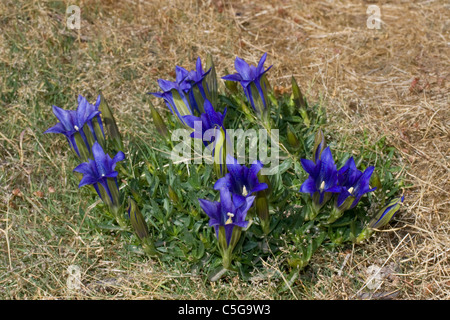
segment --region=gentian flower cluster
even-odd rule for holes
[[[236,159],[228,155],[227,160],[227,165],[228,173],[214,184],[214,189],[220,191],[220,202],[213,202],[203,199],[199,199],[200,205],[205,212],[210,218],[209,225],[214,227],[219,241],[219,245],[223,260],[223,264],[226,269],[230,268],[231,264],[233,250],[239,240],[242,229],[248,227],[248,221],[245,220],[247,213],[254,203],[258,193],[268,188],[267,183],[260,183],[257,174],[263,167],[260,161],[255,161],[249,168],[244,165],[238,164]],[[221,228],[223,228],[223,235],[221,235]]]
[[[203,71],[200,57],[198,57],[195,70],[189,71],[179,66],[176,66],[176,80],[172,82],[167,80],[160,79],[157,81],[162,92],[152,92],[148,93],[160,98],[162,98],[171,112],[176,115],[182,124],[186,125],[184,118],[184,116],[190,115],[194,115],[194,111],[200,114],[205,111],[203,108],[205,100],[209,100],[210,94],[208,86],[206,81],[206,77],[211,70]]]
[[[369,166],[363,173],[356,168],[357,167],[352,156],[338,172],[338,184],[343,188],[336,199],[336,208],[342,208],[339,210],[345,210],[354,208],[364,194],[374,191],[377,188],[369,188],[369,181],[374,170],[374,166]]]
[[[370,179],[375,167],[370,166],[363,172],[359,171],[356,167],[353,157],[349,158],[345,164],[341,169],[337,170],[329,147],[323,148],[325,144],[322,131],[318,133],[319,138],[316,137],[315,148],[313,154],[316,162],[305,159],[301,159],[301,163],[304,169],[309,175],[306,181],[301,185],[300,192],[310,194],[312,199],[312,212],[308,219],[313,219],[319,212],[325,203],[331,198],[333,194],[336,194],[333,210],[327,222],[332,223],[342,216],[344,211],[354,208],[358,203],[363,195],[376,189],[369,186]]]
[[[117,163],[125,159],[124,153],[120,151],[112,158],[104,151],[105,143],[105,137],[100,109],[101,101],[101,96],[99,95],[95,104],[90,104],[81,94],[78,98],[78,106],[76,110],[65,110],[53,105],[53,112],[60,122],[44,132],[47,133],[61,133],[66,137],[70,145],[76,153],[82,162],[73,171],[83,174],[78,187],[80,188],[86,185],[92,185],[99,196],[115,216],[117,220],[122,227],[126,226],[120,211],[121,206],[117,179],[118,173],[115,169]],[[107,121],[114,121],[110,113]]]
[[[104,145],[104,135],[103,126],[99,115],[100,95],[97,99],[95,105],[90,104],[85,98],[80,95],[78,98],[78,106],[76,110],[64,110],[56,106],[53,106],[53,112],[59,121],[56,125],[48,129],[43,133],[56,133],[63,134],[67,139],[71,147],[80,159],[85,160],[91,154],[91,146],[94,141],[98,141]]]
[[[223,264],[224,268],[229,269],[231,266],[233,251],[240,237],[243,228],[248,227],[248,221],[245,220],[248,211],[251,207],[256,196],[250,196],[245,199],[241,206],[235,206],[234,195],[226,188],[222,188],[220,191],[220,202],[215,201],[213,202],[203,199],[199,199],[200,205],[203,210],[210,217],[209,226],[214,227],[219,244],[219,248],[222,256]]]
[[[358,223],[359,215],[333,223],[342,217],[345,211],[355,208],[363,196],[383,186],[374,173],[374,166],[369,166],[363,171],[358,170],[354,158],[350,157],[339,170],[336,165],[330,148],[326,145],[324,133],[319,129],[315,136],[312,159],[299,159],[308,176],[301,185],[299,192],[308,194],[306,206],[297,204],[288,186],[297,182],[293,172],[283,175],[292,163],[292,155],[299,152],[308,143],[311,130],[323,124],[320,111],[310,118],[308,114],[314,108],[309,108],[294,78],[292,78],[293,93],[290,101],[280,100],[278,112],[280,116],[275,123],[280,128],[286,128],[286,141],[291,147],[282,149],[288,153],[275,176],[270,179],[262,174],[263,164],[257,160],[249,165],[242,165],[231,155],[225,122],[227,107],[219,113],[219,101],[231,106],[236,103],[231,99],[218,99],[217,80],[213,61],[209,56],[204,70],[199,56],[194,70],[189,71],[179,66],[175,68],[176,81],[158,80],[161,92],[148,93],[164,100],[168,108],[183,126],[192,129],[191,138],[202,139],[205,148],[211,151],[216,179],[213,189],[218,191],[219,201],[195,198],[209,219],[209,226],[213,227],[222,259],[223,268],[213,276],[220,276],[227,270],[236,270],[232,265],[234,255],[238,252],[243,234],[255,220],[260,229],[252,229],[247,235],[249,257],[253,256],[256,250],[287,244],[286,248],[293,248],[291,258],[286,259],[291,267],[303,268],[327,236],[335,245],[347,241],[360,242],[388,223],[399,209],[404,197],[394,199],[386,205],[383,198],[375,216],[367,223]],[[78,187],[89,186],[95,191],[124,231],[130,223],[145,252],[151,257],[159,255],[151,239],[151,232],[137,204],[143,200],[134,188],[144,187],[142,176],[146,177],[150,187],[155,180],[156,187],[146,194],[157,195],[151,202],[153,210],[162,205],[168,214],[154,223],[164,223],[164,229],[172,220],[172,208],[179,214],[192,207],[191,188],[186,200],[178,186],[187,186],[185,179],[174,178],[180,171],[158,165],[158,170],[168,170],[168,179],[163,175],[154,178],[146,176],[156,168],[148,161],[157,157],[153,153],[129,167],[132,171],[129,186],[136,202],[129,196],[127,208],[119,188],[119,173],[126,170],[120,163],[125,157],[122,139],[111,111],[100,94],[93,105],[80,94],[77,110],[65,110],[53,105],[53,111],[59,122],[44,133],[62,133],[80,160],[74,171],[80,179]],[[267,129],[271,128],[268,95],[269,85],[266,74],[271,67],[263,68],[268,54],[264,54],[256,67],[236,56],[235,65],[236,73],[223,77],[227,84],[241,84],[248,102],[238,102],[244,109],[246,118],[253,123],[254,117],[248,110],[250,104]],[[166,138],[170,135],[162,118],[150,102],[151,112],[157,131]],[[186,240],[195,249],[181,252],[190,254],[201,262],[205,247],[195,247],[197,243],[204,244],[202,237],[201,242]],[[104,128],[108,137],[108,149],[116,150],[114,157],[107,153]],[[190,180],[188,184],[193,188],[204,188],[199,182]],[[275,210],[281,214],[269,216],[269,200]],[[292,226],[294,237],[280,235]],[[211,170],[200,176],[203,181],[210,177]],[[169,180],[166,192],[159,182]],[[321,210],[330,203],[331,210],[325,214]],[[252,259],[241,259],[244,266]],[[176,224],[173,235],[181,231]],[[296,216],[298,207],[302,208],[302,213]],[[197,139],[195,146],[203,146]],[[277,240],[267,237],[272,233]],[[196,220],[194,228],[201,227]],[[166,147],[173,144],[166,140]],[[369,198],[380,196],[378,192]],[[260,241],[265,234],[265,243]],[[307,143],[301,141],[302,134]],[[171,201],[164,199],[165,194]]]

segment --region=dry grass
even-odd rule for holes
[[[259,1],[255,4],[239,1],[78,1],[83,14],[80,33],[65,28],[64,3],[45,1],[6,1],[0,3],[0,60],[5,70],[17,70],[17,96],[0,107],[9,110],[0,121],[0,168],[2,193],[0,207],[0,270],[5,270],[0,280],[0,298],[118,298],[205,299],[209,298],[266,299],[277,297],[270,275],[257,283],[247,284],[231,278],[228,283],[210,284],[200,277],[166,272],[153,263],[135,259],[123,249],[120,239],[80,232],[78,209],[87,207],[89,203],[78,203],[75,191],[64,198],[57,198],[48,187],[73,191],[74,181],[67,176],[63,143],[40,135],[50,122],[50,105],[41,105],[42,117],[30,121],[28,106],[44,101],[64,106],[63,101],[73,103],[78,93],[92,97],[101,89],[117,110],[120,119],[148,122],[148,112],[143,101],[145,93],[156,89],[156,79],[172,77],[175,63],[191,69],[197,56],[205,57],[209,51],[214,55],[218,72],[232,71],[235,55],[255,64],[264,51],[270,54],[267,63],[273,65],[269,80],[281,90],[289,85],[289,79],[293,74],[311,100],[324,99],[329,115],[328,132],[347,137],[353,144],[357,133],[366,130],[374,141],[384,135],[389,143],[400,150],[407,180],[414,186],[405,191],[405,205],[395,224],[364,245],[351,248],[336,255],[317,253],[305,277],[314,278],[315,287],[305,287],[301,297],[287,291],[288,298],[352,299],[367,291],[365,287],[367,267],[374,264],[392,269],[377,293],[395,292],[397,299],[450,299],[449,240],[449,177],[450,7],[446,1],[376,1],[381,10],[382,28],[378,30],[366,28],[368,1]],[[65,288],[66,267],[74,262],[83,265],[85,291],[70,294]],[[53,237],[45,237],[35,230],[36,223],[51,230]],[[105,279],[115,279],[107,291],[97,288]],[[124,120],[119,126],[133,133],[133,122]],[[23,194],[10,203],[13,191],[19,187]],[[53,98],[48,81],[62,92]],[[48,206],[57,207],[57,214],[46,216]],[[10,74],[4,73],[2,92],[8,91],[5,80]],[[278,269],[276,261],[268,266],[268,272]],[[36,143],[48,145],[36,153]],[[303,287],[302,278],[297,278],[294,284]],[[48,185],[49,173],[53,176],[53,185]],[[15,129],[5,131],[7,123]],[[45,190],[45,195],[35,194],[39,190]],[[48,48],[62,48],[54,52]]]

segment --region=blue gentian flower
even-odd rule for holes
[[[85,185],[93,185],[98,194],[105,203],[110,203],[114,206],[119,206],[117,177],[118,173],[115,169],[117,162],[121,161],[125,159],[124,153],[120,150],[112,159],[107,153],[106,155],[99,143],[95,142],[92,148],[93,160],[88,158],[88,162],[80,163],[74,170],[76,172],[82,173],[83,177],[80,182],[78,187],[80,188]],[[105,194],[101,191],[105,191],[108,198],[105,198]],[[101,186],[103,190],[100,189]]]
[[[222,77],[222,79],[229,81],[235,81],[240,83],[248,100],[253,108],[260,117],[266,117],[268,105],[267,96],[266,79],[265,74],[272,66],[264,70],[264,64],[268,53],[264,53],[259,62],[257,67],[250,65],[240,58],[236,56],[235,63],[235,68],[238,73]]]
[[[227,165],[228,173],[217,181],[214,186],[215,191],[216,190],[228,189],[233,195],[233,201],[235,206],[240,207],[246,204],[246,199],[251,196],[260,191],[267,189],[268,185],[265,183],[260,183],[257,175],[264,165],[259,161],[255,160],[249,169],[247,166],[238,164],[237,160],[227,154]]]
[[[322,153],[320,159],[316,159],[315,164],[313,161],[305,159],[301,159],[301,163],[304,169],[309,175],[306,181],[301,185],[300,192],[305,193],[309,193],[313,199],[315,206],[320,207],[325,203],[324,199],[327,194],[327,201],[332,193],[337,193],[341,192],[341,187],[337,185],[338,180],[337,175],[337,170],[329,147],[326,147]],[[315,195],[319,194],[319,200]]]
[[[96,141],[100,141],[105,138],[103,126],[102,121],[99,115],[100,113],[99,108],[101,101],[101,95],[98,96],[95,104],[93,105],[88,102],[86,98],[79,94],[78,99],[78,109],[79,107],[84,106],[81,108],[86,109],[86,115],[91,115],[98,112],[99,113],[95,116],[86,121],[91,132],[95,140]],[[96,130],[95,129],[95,125],[93,121],[95,120],[95,117],[97,117],[96,122],[101,130],[102,137],[98,136],[100,133]]]
[[[83,130],[84,125],[88,123],[92,123],[91,121],[94,117],[99,116],[100,112],[98,109],[98,105],[95,107],[90,104],[84,99],[79,99],[79,104],[76,110],[65,110],[56,106],[52,106],[53,112],[59,121],[56,125],[48,129],[43,133],[60,133],[64,135],[73,149],[74,149],[78,156],[81,157],[79,148],[86,147],[89,154],[90,148],[85,132]],[[85,146],[76,145],[76,135],[78,132]],[[94,132],[93,128],[91,132]]]
[[[190,83],[191,87],[189,90],[189,98],[192,108],[196,110],[200,113],[205,111],[203,108],[205,100],[210,100],[210,94],[208,86],[205,77],[210,73],[211,69],[203,72],[202,64],[199,56],[196,63],[196,69],[189,72],[186,81]]]
[[[350,197],[354,199],[351,203],[348,209],[354,208],[364,194],[374,191],[377,188],[370,188],[369,183],[372,174],[374,170],[373,166],[368,167],[364,172],[359,171],[356,167],[353,157],[351,157],[339,171],[337,175],[338,179],[338,185],[342,187],[340,194],[338,195],[336,203],[337,207],[341,207],[346,200]]]
[[[159,79],[158,82],[160,88],[163,92],[150,92],[148,93],[160,98],[162,98],[171,112],[178,117],[182,124],[185,125],[182,117],[186,115],[193,115],[193,111],[189,102],[188,95],[189,90],[191,89],[191,85],[187,78],[190,72],[180,66],[176,66],[176,81],[172,82],[167,80]]]
[[[176,81],[171,82],[166,80],[160,79],[157,81],[162,92],[157,92],[149,93],[159,98],[163,98],[171,112],[178,117],[183,125],[187,124],[183,121],[183,116],[190,115],[194,115],[194,110],[199,114],[204,113],[204,101],[210,98],[209,89],[205,77],[208,75],[211,69],[203,71],[202,65],[200,57],[198,57],[195,70],[189,71],[179,66],[176,66]]]
[[[212,105],[208,100],[204,100],[204,108],[205,112],[198,117],[191,115],[183,116],[184,123],[194,130],[191,134],[191,138],[203,139],[205,131],[212,129],[218,129],[222,128],[225,132],[225,128],[223,127],[225,116],[226,116],[227,108],[225,108],[223,114],[215,111]],[[211,140],[207,141],[204,141],[204,144],[207,145],[212,142],[214,137],[211,137]]]
[[[227,189],[223,187],[220,191],[220,202],[215,201],[213,202],[203,199],[199,199],[200,205],[203,210],[210,217],[209,225],[215,228],[216,236],[219,240],[219,227],[224,227],[227,246],[230,245],[230,241],[235,227],[246,228],[248,225],[248,221],[245,221],[246,215],[253,203],[255,196],[250,196],[245,199],[245,204],[239,207],[235,206],[234,202],[231,198],[235,196]]]

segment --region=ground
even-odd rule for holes
[[[259,1],[255,2],[215,0],[205,1],[21,1],[4,0],[0,4],[0,276],[0,297],[6,299],[99,298],[166,299],[349,299],[386,296],[397,299],[449,299],[449,177],[450,7],[447,1]],[[266,66],[273,65],[268,78],[276,91],[290,90],[290,77],[294,75],[309,100],[322,102],[327,108],[329,123],[325,131],[347,140],[349,146],[358,144],[359,133],[365,132],[374,142],[384,135],[388,144],[398,149],[408,188],[404,189],[405,202],[395,221],[366,244],[316,255],[307,270],[297,279],[271,278],[278,268],[278,261],[268,261],[266,273],[252,283],[241,282],[238,277],[211,284],[201,276],[163,269],[157,262],[144,259],[126,250],[117,235],[93,231],[89,228],[91,201],[80,199],[64,140],[42,133],[55,122],[50,105],[75,108],[77,95],[82,94],[93,101],[100,89],[116,112],[120,127],[126,135],[137,135],[151,141],[151,130],[137,132],[136,127],[151,125],[146,92],[158,90],[156,80],[173,78],[176,64],[192,70],[197,56],[213,55],[219,75],[234,71],[233,63],[236,55],[255,65],[264,52],[268,53]],[[369,293],[368,273],[374,266],[383,267],[386,275],[380,288]],[[69,265],[79,265],[83,281],[82,290],[67,290]],[[68,30],[66,6],[77,4],[81,10],[80,30]],[[368,28],[367,21],[373,13],[366,11],[371,4],[380,8],[381,28]],[[159,102],[152,100],[162,113],[168,111]],[[280,290],[278,281],[286,281],[286,290]]]

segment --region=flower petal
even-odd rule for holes
[[[309,174],[313,176],[316,176],[318,172],[317,173],[316,164],[311,160],[305,159],[301,159],[301,163],[304,170]]]
[[[236,57],[235,64],[235,68],[236,70],[241,76],[244,80],[253,80],[251,76],[250,66],[242,59],[238,57]]]
[[[312,197],[314,193],[315,192],[317,191],[316,184],[313,178],[312,177],[308,177],[308,178],[301,186],[299,192],[305,193],[309,193],[311,196]]]
[[[238,73],[234,73],[236,74],[227,75],[221,78],[224,80],[229,81],[234,81],[239,82],[243,80],[242,76]]]

